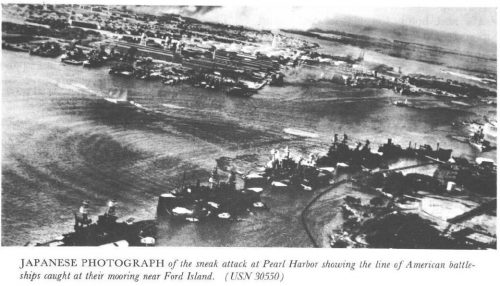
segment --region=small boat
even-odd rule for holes
[[[254,93],[254,92],[246,88],[238,87],[232,87],[227,90],[227,94],[231,96],[249,97],[253,95]]]
[[[129,71],[120,71],[115,74],[121,75],[127,77],[131,77],[133,74],[133,72]]]
[[[229,213],[225,212],[223,213],[218,214],[218,217],[222,219],[229,219],[231,216]]]
[[[264,206],[265,205],[261,202],[257,202],[253,203],[253,206],[256,208],[263,208]]]
[[[261,193],[263,190],[263,188],[255,187],[252,187],[245,189],[256,193]]]
[[[302,184],[301,183],[301,188],[302,186],[303,190],[308,191],[312,191],[312,187]]]
[[[109,70],[109,74],[120,75],[118,76],[128,77],[132,77],[134,74],[134,70],[132,67],[128,66],[115,66],[117,67],[113,67]]]
[[[333,167],[320,167],[319,170],[322,170],[328,172],[333,173],[335,172],[335,168]]]
[[[349,165],[345,163],[341,162],[340,162],[336,164],[337,168],[349,168]]]
[[[274,187],[288,187],[288,185],[281,182],[275,181],[274,181],[270,184]]]
[[[220,204],[213,202],[209,201],[211,202],[207,202],[207,204],[216,209],[219,208]]]
[[[412,107],[414,106],[410,104],[406,98],[404,101],[398,100],[393,102],[393,104],[399,107]]]
[[[72,59],[68,59],[64,58],[65,59],[61,59],[61,62],[68,64],[75,65],[83,65],[84,62],[82,61],[80,61]]]

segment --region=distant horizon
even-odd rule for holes
[[[433,46],[447,49],[452,51],[463,52],[470,54],[489,57],[497,55],[497,43],[488,39],[479,37],[475,35],[462,34],[422,27],[413,26],[399,23],[394,23],[380,20],[361,18],[357,16],[341,16],[333,19],[326,20],[317,24],[310,30],[335,31],[367,36],[374,38],[384,38],[388,40],[396,40]]]
[[[391,25],[395,25],[403,27],[409,27],[415,29],[420,29],[428,31],[435,32],[443,34],[447,34],[454,35],[465,38],[472,38],[481,40],[489,42],[496,45],[496,37],[493,41],[492,39],[475,34],[467,34],[441,30],[431,27],[427,27],[411,25],[403,23],[397,23],[378,19],[368,18],[363,18],[358,16],[348,15],[338,15],[338,18],[332,18],[324,21],[326,22],[333,21],[343,21],[347,19],[352,18],[363,20],[363,23],[356,23],[359,25],[371,23],[378,23],[387,25],[387,24]],[[310,29],[318,29],[322,23],[318,23]]]
[[[205,21],[244,26],[259,29],[268,29],[272,30],[283,29],[294,29],[307,30],[313,28],[318,24],[325,21],[334,20],[338,17],[356,17],[370,21],[376,21],[413,27],[483,39],[496,44],[497,40],[497,17],[496,8],[477,8],[441,7],[368,7],[352,9],[344,7],[326,7],[319,9],[321,7],[299,6],[292,7],[262,6],[175,6],[135,5],[126,7],[133,10],[155,14],[164,13],[175,13]]]

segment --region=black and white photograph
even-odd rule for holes
[[[12,2],[2,4],[1,246],[215,247],[449,249],[485,250],[497,249],[497,7],[367,7],[272,5],[221,6],[135,5],[110,5]]]

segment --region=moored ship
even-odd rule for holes
[[[209,182],[209,186],[203,186],[198,182],[196,185],[184,186],[175,191],[170,192],[160,195],[157,208],[157,214],[158,218],[165,217],[195,222],[211,218],[226,219],[237,219],[252,210],[265,208],[265,205],[261,202],[259,193],[249,189],[236,189],[236,173],[232,171],[227,182],[219,182],[218,177],[218,170],[216,166],[212,172]]]
[[[35,244],[35,246],[151,246],[155,244],[156,230],[156,222],[153,220],[136,221],[132,218],[122,221],[118,221],[116,214],[116,201],[113,200],[108,203],[108,209],[104,214],[99,215],[96,222],[92,222],[88,215],[88,201],[84,201],[78,212],[74,214],[75,218],[74,232],[66,233],[52,240]]]

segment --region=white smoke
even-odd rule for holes
[[[270,6],[225,6],[210,11],[204,14],[194,16],[199,20],[206,21],[216,22],[234,25],[240,25],[260,29],[267,29],[271,30],[282,29],[300,29],[305,30],[313,27],[316,23],[334,17],[333,8],[324,7],[327,9],[323,9],[315,7]]]
[[[219,8],[218,6],[162,6],[146,5],[142,6],[138,5],[131,5],[124,7],[128,10],[133,11],[137,13],[144,13],[158,16],[164,14],[177,14],[190,17],[191,16],[198,16],[213,10]]]

